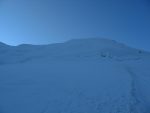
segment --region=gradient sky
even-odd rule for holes
[[[150,51],[150,0],[0,0],[0,41],[12,45],[16,45],[24,43],[37,44],[45,44],[49,43],[60,42],[71,39],[76,38],[99,37],[108,38],[116,40],[127,44],[133,47],[144,49]]]

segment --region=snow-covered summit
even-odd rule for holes
[[[121,57],[128,56],[132,55],[135,56],[139,55],[139,53],[142,53],[142,51],[134,48],[129,47],[121,43],[119,43],[116,41],[107,39],[99,38],[89,38],[85,39],[74,39],[69,41],[63,44],[64,48],[64,49],[69,50],[73,52],[77,51],[78,52],[83,53],[87,53],[92,54],[94,52],[98,54],[104,53],[105,54],[109,54],[113,56]],[[147,53],[145,52],[143,50],[143,53]]]
[[[139,59],[143,56],[147,55],[149,53],[140,50],[129,47],[123,44],[117,42],[113,40],[96,38],[89,38],[85,39],[75,39],[68,41],[64,43],[60,43],[45,45],[31,45],[25,44],[17,46],[8,46],[2,43],[1,42],[0,47],[3,46],[3,48],[0,48],[0,53],[1,51],[0,58],[0,62],[7,63],[11,63],[26,62],[31,60],[44,59],[46,58],[50,60],[51,59],[96,59],[107,58],[120,60],[135,59]]]

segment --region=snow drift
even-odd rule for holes
[[[0,43],[0,105],[0,113],[150,113],[150,69],[149,71],[150,63],[150,53],[145,51],[129,47],[123,44],[118,43],[118,42],[106,39],[90,38],[92,39],[77,39],[62,43],[46,45],[27,45],[11,46]]]

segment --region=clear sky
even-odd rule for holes
[[[60,42],[71,39],[75,38],[98,37],[108,38],[116,40],[127,44],[134,47],[141,48],[146,50],[150,50],[150,0],[0,0],[0,41],[8,44],[15,45],[24,43],[37,44],[45,44],[49,43]]]

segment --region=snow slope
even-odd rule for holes
[[[150,113],[150,69],[149,71],[150,63],[150,53],[141,50],[135,49],[111,40],[105,39],[101,39],[94,38],[90,39],[79,39],[73,40],[63,43],[54,44],[48,45],[29,45],[9,46],[4,44],[0,44],[0,106],[0,113]]]

